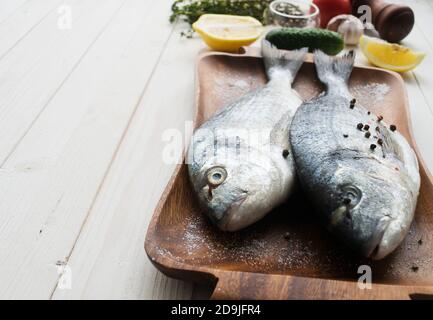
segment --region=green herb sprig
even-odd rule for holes
[[[180,18],[191,25],[202,15],[207,13],[220,14],[228,14],[246,16],[250,16],[255,18],[265,24],[266,22],[266,16],[265,12],[267,9],[269,4],[273,0],[176,0],[172,6],[172,12],[170,16],[170,22],[173,22]]]

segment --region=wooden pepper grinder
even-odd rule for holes
[[[371,6],[372,22],[381,37],[391,43],[399,42],[407,36],[411,31],[414,25],[414,14],[411,8],[407,6],[388,3],[381,0],[352,0],[352,14],[360,18],[365,12],[358,13],[358,8],[363,5]]]

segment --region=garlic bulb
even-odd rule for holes
[[[358,45],[359,39],[363,33],[363,25],[361,21],[356,17],[352,15],[338,15],[330,20],[326,28],[332,31],[335,31],[342,35],[344,40],[345,44],[350,45]]]

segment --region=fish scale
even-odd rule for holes
[[[213,129],[217,127],[220,129],[225,128],[236,128],[236,127],[257,129],[258,124],[263,128],[272,128],[279,119],[283,116],[285,112],[292,110],[293,114],[302,101],[298,96],[290,97],[291,101],[287,102],[288,98],[287,92],[291,92],[291,82],[287,79],[281,79],[279,83],[277,79],[269,82],[265,88],[259,89],[249,93],[234,103],[221,109],[211,120],[206,122],[201,128],[208,128]],[[296,104],[296,108],[291,106]]]

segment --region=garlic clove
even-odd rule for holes
[[[332,18],[329,22],[327,26],[327,29],[332,31],[337,32],[339,25],[343,22],[347,20],[348,20],[351,15],[343,14],[342,15],[338,15]]]
[[[345,44],[350,45],[357,45],[362,34],[364,29],[362,22],[356,17],[352,15],[339,15],[330,20],[327,26],[327,29],[340,33],[343,37]]]
[[[338,28],[338,33],[340,33],[343,37],[345,44],[350,45],[357,45],[359,42],[359,40],[363,33],[363,29],[361,24],[361,27],[352,21],[348,20],[347,20],[340,24]]]

